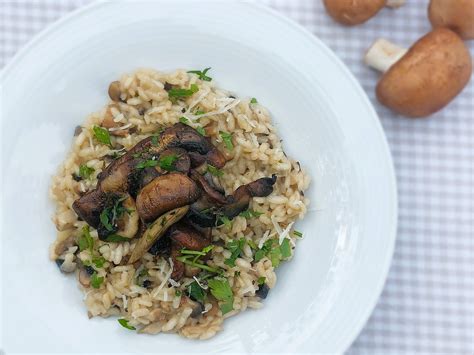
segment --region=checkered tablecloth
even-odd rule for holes
[[[373,19],[361,26],[347,28],[334,23],[325,13],[321,0],[257,0],[265,3],[300,23],[321,39],[338,54],[359,80],[374,104],[384,127],[395,162],[399,192],[399,227],[395,253],[389,276],[382,295],[375,310],[363,331],[349,350],[351,354],[392,354],[409,353],[474,354],[474,207],[473,171],[474,163],[474,79],[447,109],[425,120],[412,120],[397,116],[377,103],[374,93],[378,75],[363,65],[362,57],[366,48],[378,37],[385,37],[407,47],[430,29],[426,14],[427,0],[407,0],[408,4],[397,10],[384,9]],[[4,66],[33,35],[63,15],[91,1],[87,0],[0,0],[0,68]],[[474,54],[474,40],[469,48]]]

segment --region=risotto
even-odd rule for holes
[[[225,319],[249,308],[260,308],[269,291],[276,285],[275,269],[292,258],[297,241],[303,234],[293,228],[295,221],[304,217],[309,201],[304,195],[310,181],[299,163],[286,155],[268,112],[255,98],[239,98],[215,86],[207,69],[190,71],[180,70],[170,73],[146,69],[127,74],[110,84],[108,92],[111,100],[102,110],[92,114],[75,130],[71,150],[52,181],[50,194],[57,207],[53,219],[58,232],[49,254],[62,272],[75,274],[83,291],[89,317],[117,316],[120,326],[141,333],[175,332],[187,338],[204,339],[212,337],[220,330]]]

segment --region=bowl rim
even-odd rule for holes
[[[337,346],[337,353],[344,353],[356,339],[363,329],[370,316],[374,311],[388,277],[389,271],[394,253],[397,233],[398,217],[398,203],[397,184],[393,160],[387,139],[376,110],[359,82],[354,75],[342,61],[317,35],[310,32],[307,28],[267,5],[251,0],[234,0],[234,4],[253,7],[274,17],[286,25],[291,27],[317,45],[338,67],[351,83],[355,92],[370,114],[373,123],[381,139],[382,154],[387,160],[388,171],[386,173],[389,179],[388,184],[393,187],[388,193],[392,202],[391,209],[393,213],[390,220],[390,228],[387,232],[388,244],[387,244],[385,261],[379,273],[379,277],[374,284],[374,290],[363,315],[352,329],[348,331],[349,335],[344,338]],[[62,16],[31,37],[9,60],[0,72],[0,82],[4,81],[14,70],[21,60],[44,41],[59,28],[72,19],[94,11],[101,6],[119,6],[128,1],[120,0],[112,2],[95,1],[79,7]],[[156,0],[156,2],[167,3],[192,3],[194,0]],[[201,0],[199,5],[204,6],[225,2],[222,0]],[[0,133],[3,127],[0,123]],[[0,203],[0,213],[3,207]]]

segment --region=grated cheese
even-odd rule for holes
[[[207,288],[208,290],[208,286],[206,285],[201,284],[201,283],[194,275],[193,278],[198,284],[201,288],[206,290]]]
[[[292,225],[293,227],[294,222],[289,223],[287,227],[283,230],[275,219],[273,215],[271,216],[271,220],[279,236],[279,244],[281,245],[284,239],[289,236],[289,232],[290,232]]]
[[[170,264],[170,268],[168,272],[166,273],[164,278],[160,285],[155,289],[152,295],[155,299],[156,298],[165,285],[169,280],[173,271],[173,269],[174,265],[173,262],[170,257],[169,260]]]
[[[111,132],[122,130],[128,129],[128,128],[132,126],[132,123],[128,123],[122,126],[109,128],[108,130]]]

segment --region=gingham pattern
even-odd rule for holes
[[[385,289],[374,312],[365,328],[350,350],[349,354],[394,354],[409,353],[474,354],[474,273],[473,194],[474,122],[474,85],[472,81],[459,97],[446,109],[427,120],[412,120],[399,117],[377,103],[374,96],[377,74],[363,66],[362,57],[365,50],[374,39],[382,36],[407,46],[430,29],[426,14],[427,0],[409,0],[407,5],[397,10],[385,9],[362,27],[346,28],[335,23],[326,15],[320,0],[260,0],[302,24],[329,45],[349,67],[362,84],[378,111],[393,154],[398,180],[400,212],[398,238],[393,262]],[[4,66],[18,50],[37,32],[64,14],[91,1],[87,0],[24,0],[10,1],[0,0],[0,67]],[[474,46],[470,43],[471,54]]]

